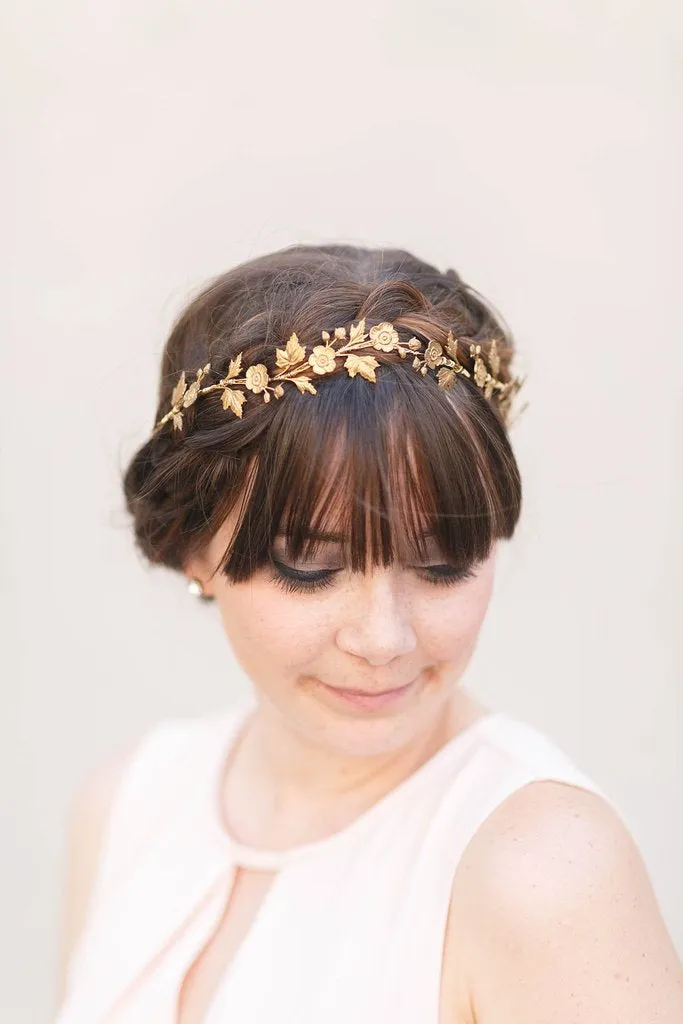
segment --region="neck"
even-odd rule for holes
[[[407,745],[380,755],[354,756],[328,749],[293,730],[275,709],[262,702],[246,726],[230,760],[223,792],[228,828],[237,840],[248,845],[270,849],[283,849],[322,839],[342,829],[398,785],[432,756],[476,715],[477,703],[459,693],[428,728]]]

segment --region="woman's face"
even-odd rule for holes
[[[425,558],[410,565],[373,568],[365,574],[351,571],[342,565],[340,545],[328,541],[321,545],[313,560],[294,562],[286,557],[284,540],[276,540],[272,564],[261,569],[247,581],[235,584],[222,571],[209,578],[210,572],[193,564],[187,572],[203,580],[205,592],[215,597],[226,632],[239,663],[253,682],[260,705],[303,739],[342,754],[369,756],[405,746],[435,725],[447,706],[473,653],[491,597],[496,549],[465,578],[454,577],[435,549]],[[210,567],[217,565],[235,526],[230,517],[214,538],[207,554]]]

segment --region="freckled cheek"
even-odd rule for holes
[[[268,584],[254,583],[227,587],[220,596],[220,607],[226,633],[237,658],[248,673],[264,678],[290,677],[315,671],[316,666],[328,658],[340,628],[354,612],[358,602],[353,593],[340,590],[332,594],[304,596],[281,593]],[[414,594],[404,607],[404,611],[416,636],[418,647],[427,659],[457,666],[465,664],[473,651],[489,602],[492,585],[491,575],[487,572],[460,589]]]
[[[334,642],[335,630],[341,612],[318,598],[308,601],[296,595],[273,593],[272,587],[255,587],[241,594],[236,587],[224,594],[221,600],[221,612],[226,633],[238,659],[247,670],[275,672],[280,675],[295,672],[314,662],[317,656]]]
[[[413,626],[420,645],[426,656],[437,662],[448,662],[459,664],[467,661],[473,650],[488,607],[491,589],[487,580],[476,580],[468,587],[444,597],[426,598],[413,606]]]

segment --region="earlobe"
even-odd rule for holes
[[[211,588],[211,577],[206,577],[206,567],[196,558],[189,561],[183,565],[183,573],[188,581],[188,591],[195,596],[207,599],[213,599],[214,595]]]
[[[188,584],[188,591],[194,596],[206,601],[212,601],[215,599],[214,595],[210,593],[206,585],[199,579],[193,576]]]

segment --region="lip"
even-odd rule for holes
[[[384,708],[397,703],[411,694],[419,686],[420,676],[405,686],[377,693],[348,689],[342,689],[329,686],[325,683],[321,683],[324,689],[331,693],[337,698],[346,703],[365,710],[372,710]]]

